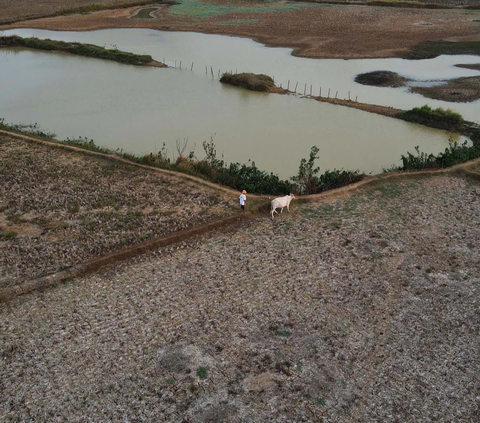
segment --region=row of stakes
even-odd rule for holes
[[[210,68],[210,72],[213,79],[215,76],[212,65]],[[307,83],[304,86],[304,91],[303,95],[306,96],[307,94]],[[288,80],[286,91],[290,91],[290,80]],[[298,83],[297,81],[293,92],[297,94]],[[312,97],[312,91],[313,87],[311,84],[310,87],[309,96]],[[348,101],[352,101],[350,91],[348,91]],[[320,86],[319,91],[319,97],[322,97],[322,89]],[[331,91],[329,87],[328,91],[327,98],[330,98]],[[194,62],[192,62],[190,70],[193,71],[194,66]],[[179,69],[182,69],[182,60],[179,63]],[[206,75],[208,75],[208,66],[205,66]],[[339,98],[338,97],[338,89],[335,94],[335,99]],[[356,96],[354,101],[357,102],[359,96]],[[218,70],[218,78],[220,78],[220,70]],[[177,68],[177,61],[175,61],[175,68]],[[165,59],[163,57],[163,63],[165,63]],[[233,74],[233,72],[231,69],[230,73]],[[235,70],[235,74],[237,74],[237,70]],[[280,88],[282,88],[282,84],[280,84]],[[273,78],[274,82],[274,76]],[[301,92],[298,93],[301,94]],[[184,68],[187,69],[189,68]]]

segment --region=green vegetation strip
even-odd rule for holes
[[[114,49],[110,49],[90,44],[86,44],[75,42],[70,42],[58,41],[47,39],[43,40],[36,38],[24,38],[14,35],[8,36],[0,37],[0,48],[17,47],[21,47],[49,51],[59,51],[81,56],[90,57],[114,61],[127,64],[138,65],[145,65],[153,61],[151,55],[139,55]]]
[[[115,155],[136,163],[191,175],[213,183],[239,190],[246,190],[250,193],[274,195],[287,194],[291,192],[302,194],[315,194],[357,183],[366,177],[361,172],[341,169],[326,170],[323,174],[319,174],[320,168],[315,166],[319,151],[318,147],[312,146],[309,158],[300,160],[299,173],[288,180],[282,180],[275,174],[258,169],[254,162],[248,165],[235,162],[229,164],[217,158],[216,147],[213,140],[203,142],[205,157],[201,159],[196,159],[193,151],[186,155],[180,154],[174,161],[167,157],[165,143],[159,152],[141,156],[121,151],[113,151],[96,145],[93,140],[83,139],[68,139],[64,141],[53,140],[54,134],[45,133],[39,130],[37,125],[30,126],[6,124],[0,117],[0,129],[39,138],[60,144],[65,144],[110,155]],[[416,147],[416,155],[409,152],[401,157],[403,163],[402,167],[392,166],[384,171],[419,170],[429,168],[444,168],[463,163],[480,157],[480,128],[471,122],[465,121],[461,115],[450,110],[433,109],[426,105],[425,106],[400,113],[395,116],[403,120],[463,134],[470,137],[472,144],[465,143],[459,144],[451,141],[449,146],[444,152],[437,155],[422,153]]]

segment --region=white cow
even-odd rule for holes
[[[283,208],[287,207],[288,212],[289,210],[289,205],[292,199],[295,199],[295,197],[292,193],[283,197],[278,197],[271,201],[271,212],[272,220],[274,217],[274,213],[279,213],[275,211],[277,208],[281,208],[281,213],[283,212]]]

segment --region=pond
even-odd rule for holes
[[[0,51],[0,115],[8,122],[39,122],[43,129],[55,132],[60,139],[84,136],[94,139],[97,144],[140,154],[159,150],[165,142],[170,155],[176,155],[176,144],[189,140],[185,153],[193,149],[197,157],[203,158],[202,142],[213,137],[219,157],[223,156],[226,161],[254,162],[262,169],[274,172],[285,178],[296,174],[300,158],[307,157],[312,145],[320,147],[320,165],[322,169],[342,168],[376,173],[393,164],[398,164],[401,155],[419,145],[423,151],[436,153],[448,146],[448,133],[352,109],[318,102],[298,96],[285,96],[250,92],[218,83],[218,71],[250,71],[269,74],[284,85],[297,83],[300,91],[318,81],[314,89],[339,91],[339,98],[345,98],[348,91],[360,101],[403,108],[409,108],[427,103],[421,96],[398,89],[367,87],[352,82],[356,74],[382,68],[420,79],[430,79],[474,75],[477,71],[453,67],[455,63],[478,63],[478,58],[469,56],[456,57],[454,64],[447,55],[437,58],[434,66],[431,61],[409,62],[409,67],[399,59],[367,60],[317,60],[292,57],[289,49],[268,48],[248,39],[190,33],[169,33],[144,29],[125,29],[84,32],[56,32],[28,29],[17,29],[3,33],[71,41],[86,42],[152,56],[172,66],[168,69],[141,68],[93,59],[33,51]],[[479,116],[477,103],[452,106],[469,120]],[[428,100],[429,105],[451,107],[450,103]]]

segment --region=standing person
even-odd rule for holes
[[[241,209],[243,211],[245,210],[246,196],[247,193],[246,190],[243,190],[239,198]]]

